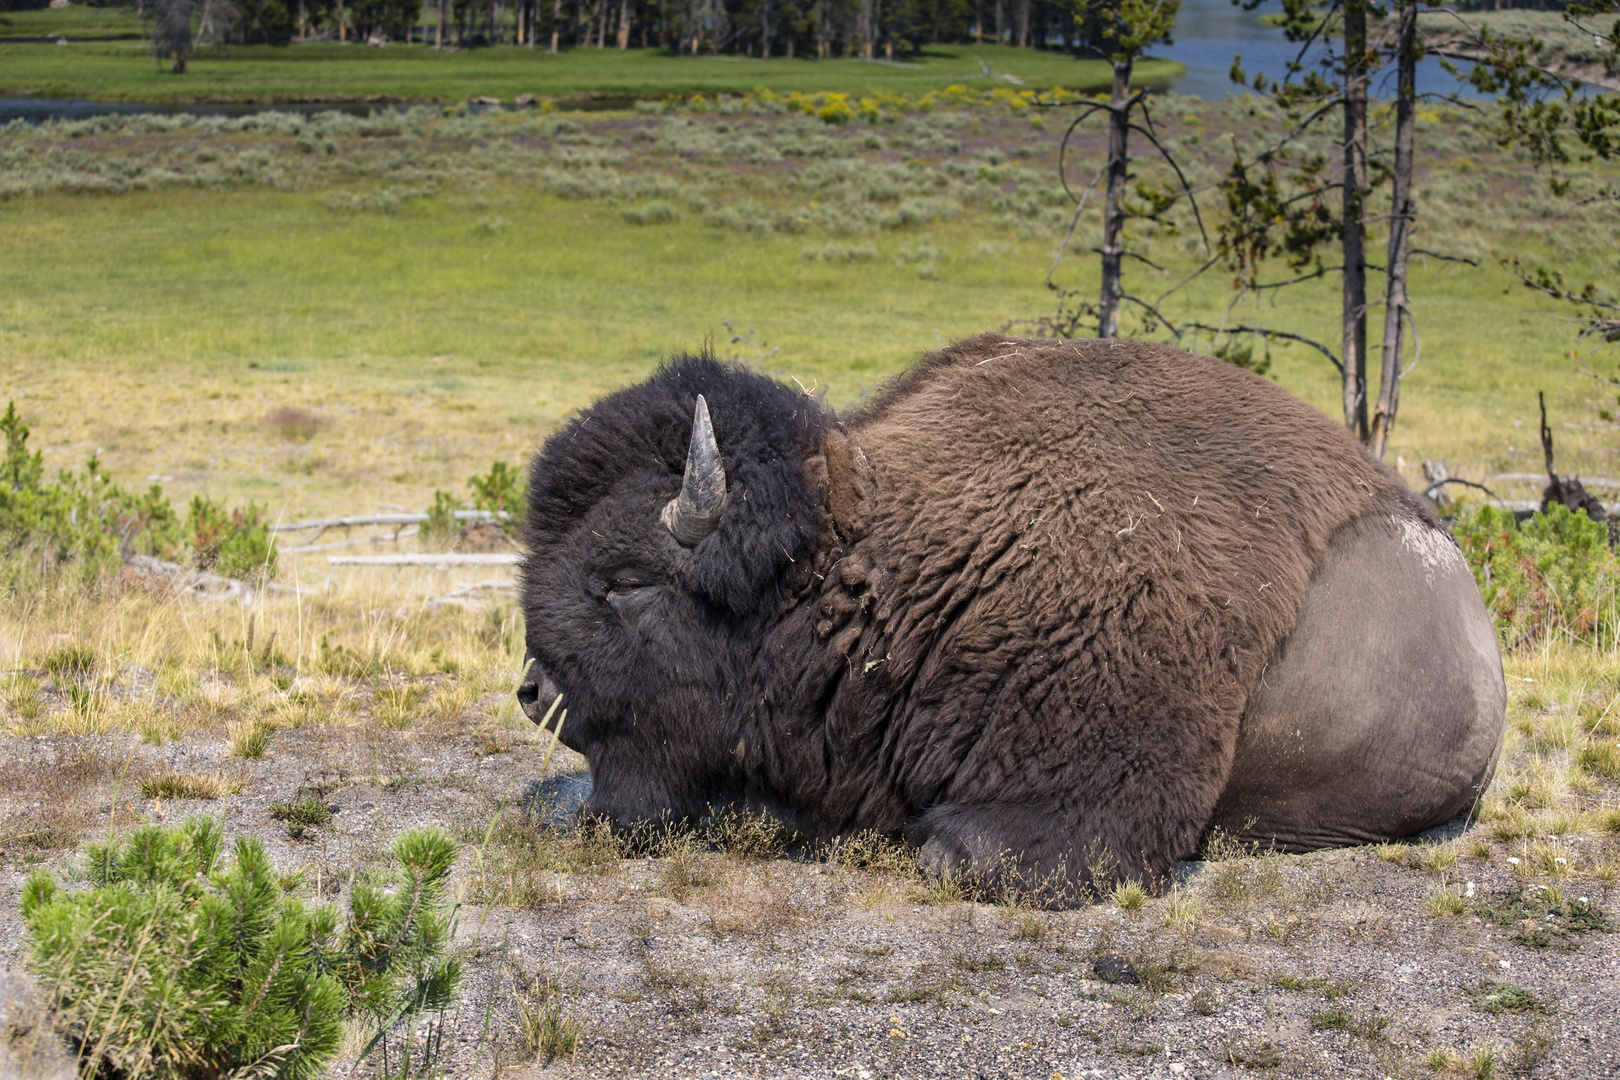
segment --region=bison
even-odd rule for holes
[[[928,355],[847,415],[758,373],[701,355],[673,358],[647,381],[604,397],[550,437],[531,465],[521,582],[528,657],[518,699],[537,722],[560,693],[569,713],[561,741],[588,758],[594,789],[583,810],[621,828],[746,801],[823,836],[872,829],[910,837],[926,867],[945,872],[995,871],[1098,888],[1108,876],[1159,882],[1214,826],[1266,847],[1296,851],[1398,838],[1449,820],[1475,803],[1492,774],[1504,730],[1505,690],[1496,635],[1464,557],[1428,505],[1323,415],[1260,376],[1165,345],[1115,340],[1026,340],[986,334]]]

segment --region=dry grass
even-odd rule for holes
[[[14,757],[0,768],[0,786],[13,809],[0,814],[0,852],[16,854],[64,849],[76,845],[91,826],[97,793],[107,785],[119,783],[121,770],[97,740],[77,738],[57,740],[50,757],[44,760]]]
[[[1112,893],[1112,898],[1122,911],[1133,912],[1143,907],[1149,899],[1149,895],[1139,882],[1131,880],[1118,883]]]
[[[141,796],[149,799],[194,800],[217,800],[226,794],[239,789],[240,785],[225,778],[212,775],[170,772],[144,778],[138,783]]]

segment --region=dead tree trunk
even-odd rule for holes
[[[1366,270],[1364,202],[1367,185],[1366,143],[1367,81],[1367,43],[1366,0],[1346,0],[1342,7],[1344,28],[1343,179],[1342,191],[1343,259],[1342,284],[1343,406],[1346,427],[1364,444],[1369,437],[1366,386]]]
[[[1128,143],[1132,60],[1116,61],[1113,65],[1113,80],[1109,111],[1109,141],[1103,241],[1101,251],[1102,276],[1098,312],[1098,335],[1101,339],[1118,337],[1120,303],[1122,294],[1123,233],[1125,218],[1124,200],[1128,175]]]
[[[617,48],[621,51],[627,50],[630,36],[630,28],[631,17],[629,0],[620,0],[616,40]]]
[[[1022,48],[1029,48],[1030,14],[1031,5],[1030,0],[1019,0],[1019,4],[1017,20],[1018,46]]]
[[[1415,85],[1417,0],[1402,0],[1398,37],[1395,151],[1392,182],[1391,222],[1387,256],[1386,304],[1381,363],[1380,393],[1371,424],[1374,452],[1382,459],[1395,424],[1399,400],[1404,326],[1409,315],[1407,289],[1408,256],[1416,209],[1412,193],[1415,117]]]

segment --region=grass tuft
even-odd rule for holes
[[[267,751],[274,729],[273,725],[262,719],[256,719],[232,723],[228,728],[232,756],[250,760],[262,758]]]
[[[326,825],[332,820],[333,812],[330,806],[312,794],[303,794],[291,802],[278,802],[271,805],[269,812],[271,817],[285,824],[289,838],[296,840],[302,839],[310,829]]]
[[[522,1045],[539,1063],[548,1064],[560,1058],[573,1058],[577,1052],[583,1033],[583,1023],[579,1018],[572,999],[555,979],[545,978],[531,993],[519,995],[519,1031]]]
[[[1476,988],[1466,992],[1469,999],[1476,1009],[1493,1015],[1506,1012],[1515,1013],[1543,1013],[1549,1011],[1548,1006],[1528,990],[1510,982],[1498,981],[1486,981]]]
[[[46,672],[53,676],[83,676],[91,674],[97,666],[97,659],[95,653],[87,647],[76,644],[69,644],[60,647],[47,654],[41,665]]]
[[[140,781],[139,788],[142,797],[150,799],[201,800],[215,800],[237,789],[237,785],[216,776],[202,774],[166,773],[145,778]]]
[[[1426,907],[1430,914],[1438,918],[1460,916],[1468,910],[1467,900],[1454,888],[1448,886],[1437,890],[1427,898]]]
[[[1127,880],[1116,885],[1112,894],[1113,901],[1124,911],[1131,912],[1139,910],[1148,902],[1149,895],[1146,889],[1138,882],[1134,880]]]

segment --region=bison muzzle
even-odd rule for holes
[[[762,375],[701,356],[673,359],[648,381],[606,397],[552,435],[532,464],[521,580],[529,662],[518,697],[537,721],[560,693],[569,715],[561,741],[588,758],[594,787],[584,811],[620,826],[700,816],[712,806],[749,801],[824,836],[871,828],[912,837],[926,866],[949,872],[1012,870],[1030,879],[1099,887],[1108,876],[1157,882],[1215,826],[1263,846],[1293,851],[1398,838],[1450,819],[1475,803],[1492,774],[1504,727],[1505,693],[1495,632],[1461,552],[1426,504],[1327,418],[1263,378],[1208,358],[1141,342],[1011,340],[987,334],[927,356],[848,416]]]

